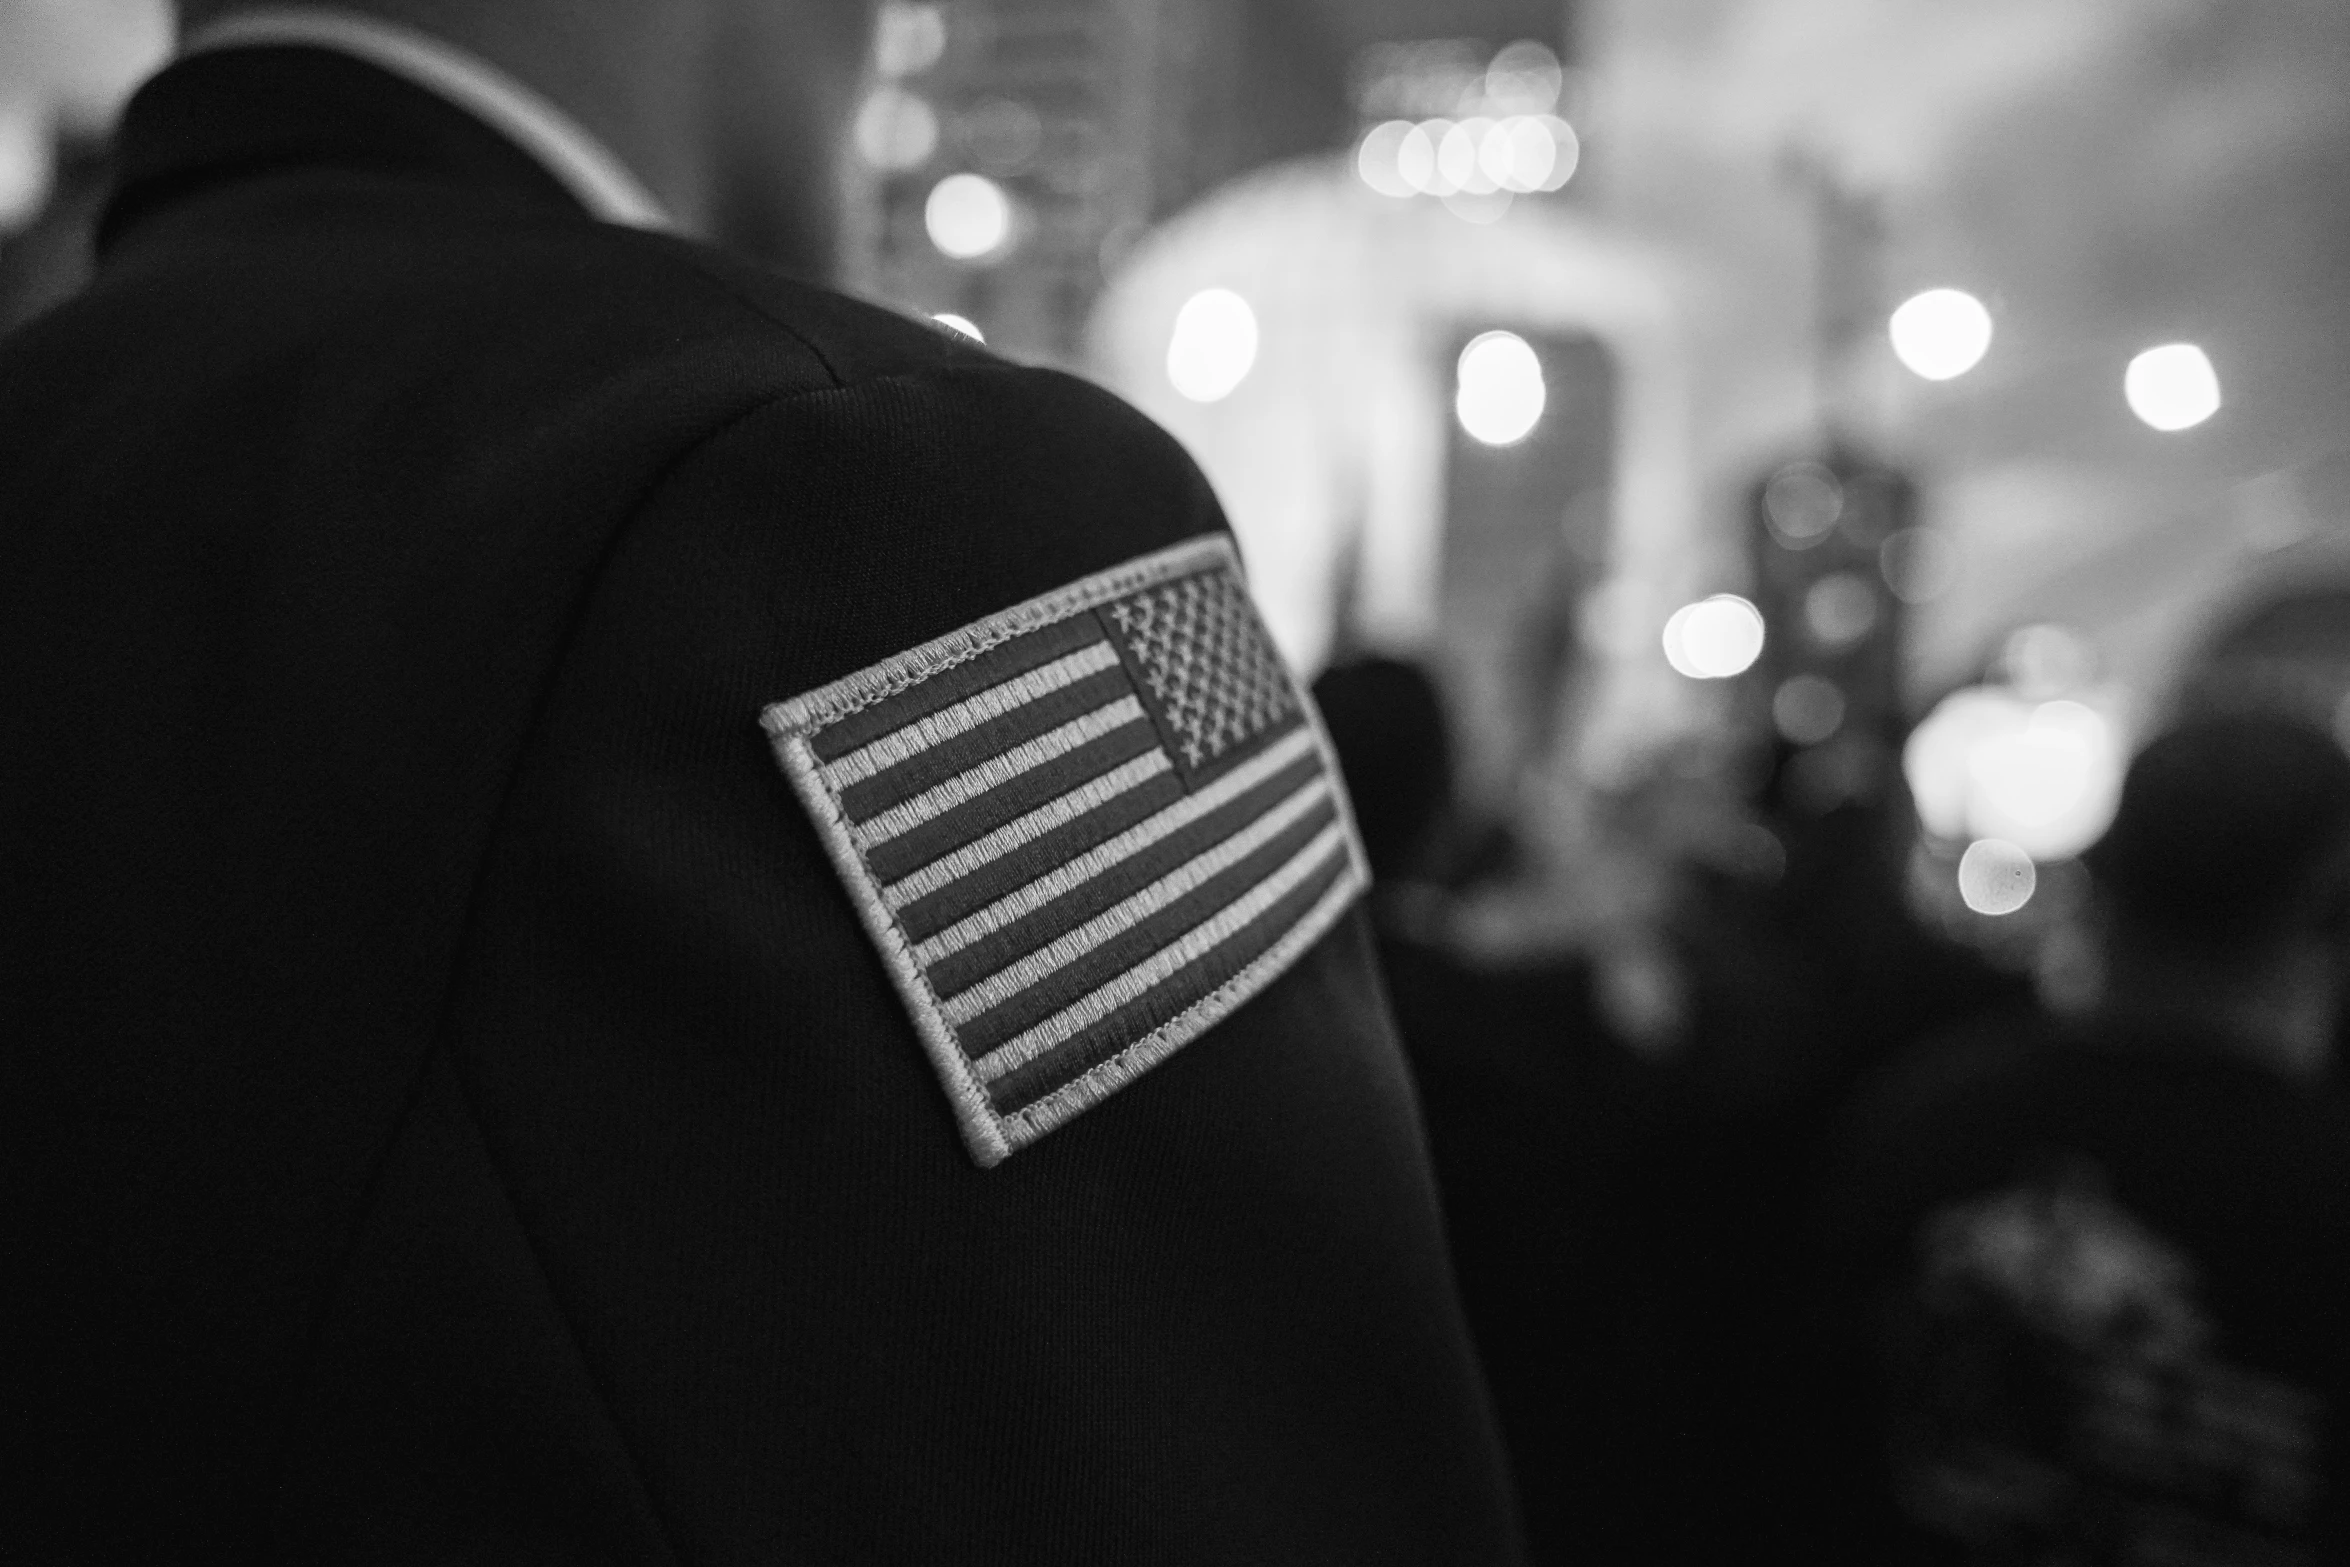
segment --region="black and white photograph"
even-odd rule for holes
[[[2327,1567],[2350,1554],[2350,4],[2305,0],[0,0],[0,1562],[493,1567]]]

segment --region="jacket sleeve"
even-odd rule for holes
[[[1448,1273],[1414,1102],[1356,915],[1203,1037],[1097,1108],[993,1170],[974,1166],[887,971],[759,727],[761,709],[1078,579],[1224,526],[1204,479],[1162,433],[1103,393],[1059,375],[970,362],[774,400],[710,436],[668,475],[617,541],[571,639],[478,891],[453,1014],[454,1088],[545,1282],[545,1303],[683,1556],[692,1560],[1505,1562],[1514,1550],[1498,1451]]]

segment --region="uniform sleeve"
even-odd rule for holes
[[[1501,1563],[1514,1553],[1497,1448],[1445,1261],[1414,1103],[1356,914],[1339,920],[1234,1011],[1116,1094],[993,1169],[976,1164],[869,924],[760,727],[763,710],[1068,586],[1224,530],[1205,481],[1164,435],[1106,395],[1060,375],[973,364],[785,398],[716,433],[669,474],[617,543],[572,638],[478,894],[454,1016],[455,1070],[566,1332],[685,1559]]]

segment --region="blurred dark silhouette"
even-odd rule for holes
[[[1330,669],[1315,683],[1314,694],[1345,771],[1356,820],[1375,877],[1383,882],[1423,873],[1437,833],[1452,803],[1454,758],[1441,698],[1432,680],[1418,665],[1391,658],[1367,655]]]
[[[1704,1510],[1688,1507],[1691,1486],[1711,1464],[1704,1421],[1703,1301],[1688,1244],[1693,1197],[1684,1144],[1695,1128],[1668,1070],[1627,1050],[1602,1023],[1587,961],[1570,950],[1499,964],[1450,938],[1443,911],[1490,863],[1491,831],[1463,824],[1451,784],[1451,746],[1441,695],[1424,670],[1389,658],[1361,658],[1325,672],[1314,689],[1347,779],[1378,883],[1374,892],[1375,926],[1396,1016],[1420,1091],[1457,1272],[1510,1452],[1535,1561],[1685,1560],[1704,1538]]]
[[[1847,1117],[1817,1211],[1824,1402],[1843,1410],[1842,1446],[1828,1465],[1854,1487],[1835,1511],[1840,1556],[1876,1561],[2269,1564],[2343,1559],[2341,1418],[2350,1389],[2350,1120],[2326,1083],[2350,893],[2350,762],[2326,736],[2282,717],[2195,718],[2150,746],[2130,768],[2115,824],[2088,857],[2095,888],[2089,936],[2102,976],[2084,1016],[1958,1034],[1926,1046],[1867,1087]]]
[[[1707,1304],[1689,1353],[1702,1359],[1713,1473],[1707,1478],[1709,1549],[1729,1555],[1767,1544],[1809,1555],[1845,1506],[1837,1430],[1821,1421],[1823,1366],[1812,1350],[1804,1259],[1805,1222],[1830,1127],[1856,1085],[1914,1041],[1973,1020],[2028,1008],[2029,981],[1924,930],[1908,910],[1902,876],[1915,829],[1905,792],[1888,779],[1820,809],[1791,787],[1785,748],[1760,776],[1753,806],[1785,853],[1776,876],[1694,864],[1682,874],[1671,929],[1692,999],[1689,1036],[1676,1065],[1695,1119],[1685,1138],[1696,1199],[1685,1239],[1696,1293]]]
[[[1832,1364],[1811,1339],[1803,1228],[1827,1130],[1855,1085],[1908,1043],[1965,1020],[2027,1007],[2029,983],[1927,933],[1906,912],[1901,873],[1914,825],[1898,787],[1859,785],[1823,807],[1786,789],[1784,751],[1718,791],[1669,767],[1603,805],[1611,833],[1644,843],[1661,941],[1686,999],[1687,1025],[1668,1048],[1621,1033],[1600,996],[1603,933],[1513,946],[1506,960],[1471,938],[1460,912],[1520,868],[1510,824],[1475,822],[1452,790],[1452,748],[1440,690],[1421,668],[1389,659],[1360,658],[1332,668],[1315,686],[1375,866],[1374,921],[1398,1023],[1418,1081],[1459,1279],[1507,1440],[1537,1561],[1672,1563],[1749,1554],[1760,1542],[1807,1550],[1836,1537],[1852,1460],[1819,1395]]]

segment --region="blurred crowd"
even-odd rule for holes
[[[1813,813],[1760,772],[1747,826],[1778,852],[1724,865],[1670,850],[1646,857],[1647,895],[1598,899],[1598,921],[1532,943],[1491,940],[1493,905],[1523,909],[1524,835],[1507,821],[1472,821],[1453,791],[1444,708],[1431,675],[1408,662],[1368,657],[1329,670],[1315,687],[1346,767],[1375,870],[1385,976],[1423,1099],[1462,1285],[1506,1432],[1538,1560],[1719,1561],[1779,1550],[1817,1561],[2280,1563],[2337,1559],[2350,1276],[2350,1124],[2333,1086],[2350,915],[2350,759],[2317,727],[2237,701],[2186,714],[2131,766],[2116,822],[2088,855],[2092,889],[2025,959],[1950,940],[1918,916],[1904,870],[1918,828],[1900,789]],[[1668,769],[1607,803],[1613,833],[1656,847],[1677,784]]]

